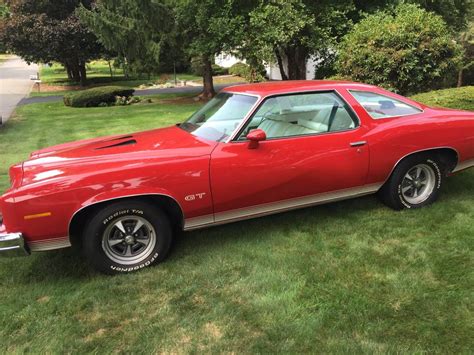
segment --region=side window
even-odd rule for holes
[[[351,91],[350,92],[354,97],[364,108],[372,118],[377,119],[387,118],[414,114],[422,112],[421,110],[398,100],[382,95],[371,92],[359,91]]]
[[[251,130],[259,128],[266,132],[267,138],[278,138],[303,135],[309,135],[332,132],[347,130],[357,127],[358,122],[351,110],[343,100],[334,92],[321,92],[319,93],[296,94],[273,97],[266,100],[261,106],[241,134],[239,139],[244,141],[246,136]]]

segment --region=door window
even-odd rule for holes
[[[310,93],[286,95],[267,98],[254,115],[241,134],[239,139],[244,141],[247,134],[253,129],[262,129],[266,134],[268,139],[306,135],[310,135],[341,131],[353,129],[358,126],[358,121],[355,115],[345,102],[334,92],[320,92],[316,93]]]

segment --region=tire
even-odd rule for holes
[[[396,210],[421,208],[435,202],[439,196],[440,190],[444,182],[445,174],[445,170],[440,161],[436,157],[426,154],[418,154],[406,158],[399,163],[388,180],[379,192],[379,196],[386,205]]]
[[[161,210],[147,203],[132,200],[114,203],[105,207],[92,217],[85,229],[83,237],[83,251],[95,269],[106,274],[116,274],[133,272],[160,262],[168,255],[172,240],[172,234],[170,222],[166,214]]]

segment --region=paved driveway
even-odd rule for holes
[[[29,78],[29,76],[38,73],[38,66],[35,64],[29,65],[18,57],[12,57],[12,58],[0,64],[0,117],[2,118],[2,122],[5,123],[9,118],[17,105],[31,90],[34,83]]]

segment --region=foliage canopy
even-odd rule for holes
[[[450,31],[441,17],[432,13],[428,12],[413,4],[400,4],[393,13],[379,12],[369,16],[354,26],[353,30],[346,35],[339,48],[338,68],[341,75],[355,80],[382,86],[404,94],[427,90],[438,86],[440,82],[448,73],[452,73],[459,67],[462,53],[460,46],[453,41]]]
[[[54,61],[60,62],[66,67],[69,78],[78,81],[84,84],[86,79],[85,62],[100,57],[104,51],[91,31],[81,23],[75,13],[75,9],[80,5],[90,7],[92,0],[72,0],[68,1],[54,0],[17,0],[12,3],[10,8],[11,14],[5,21],[0,36],[0,40],[8,49],[24,58],[28,62],[41,62],[48,63]]]

